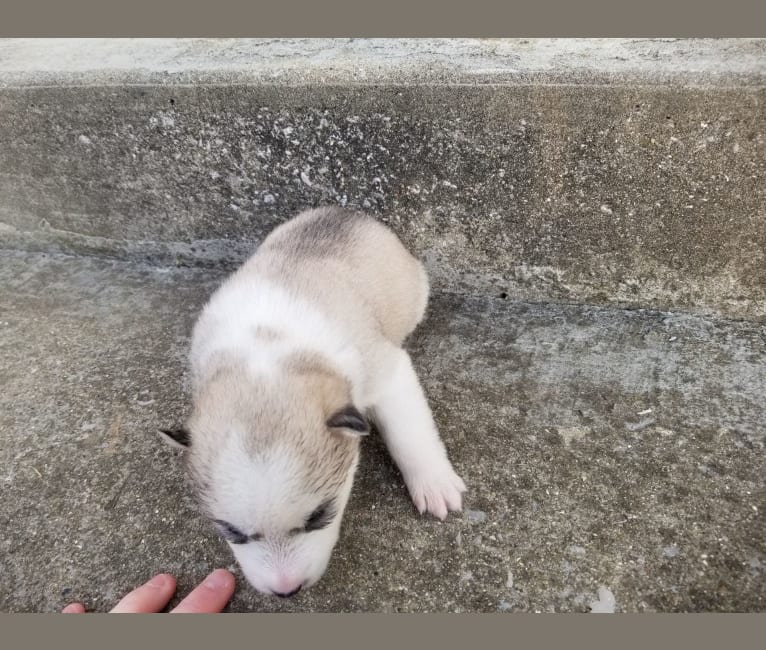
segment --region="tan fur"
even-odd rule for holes
[[[276,443],[288,443],[305,469],[303,479],[308,489],[313,489],[324,498],[329,498],[342,484],[351,466],[358,460],[358,441],[339,432],[329,433],[324,423],[330,415],[349,402],[348,382],[317,359],[294,356],[285,365],[286,372],[279,382],[268,381],[254,377],[238,364],[230,364],[212,377],[201,392],[188,425],[193,434],[194,443],[187,457],[187,465],[200,497],[205,500],[208,483],[205,479],[206,467],[214,466],[221,449],[222,436],[233,427],[245,432],[244,447],[254,457]]]
[[[187,424],[190,442],[186,458],[188,474],[210,519],[227,521],[249,539],[259,537],[258,543],[231,542],[252,584],[262,591],[286,595],[317,581],[323,572],[337,536],[358,461],[360,436],[368,430],[362,414],[372,414],[419,510],[444,518],[450,510],[459,510],[465,485],[451,466],[410,359],[400,345],[424,317],[429,291],[425,270],[390,230],[367,215],[337,208],[322,208],[302,213],[273,231],[250,259],[221,286],[198,319],[192,342],[193,412]],[[336,513],[312,532],[305,530],[315,511]]]
[[[367,215],[336,208],[321,208],[305,212],[279,227],[267,238],[256,255],[239,270],[232,281],[246,281],[251,277],[260,275],[272,279],[306,297],[334,316],[343,314],[344,324],[353,330],[353,334],[368,335],[370,327],[398,346],[423,318],[429,291],[427,277],[421,263],[409,253],[390,230]],[[310,234],[320,235],[318,245],[308,245]]]
[[[255,253],[226,283],[256,283],[259,278],[269,279],[307,299],[330,317],[341,319],[349,337],[363,349],[373,350],[381,334],[397,347],[424,316],[428,294],[427,276],[420,262],[410,254],[390,230],[365,214],[337,208],[321,208],[304,212],[274,230]],[[190,426],[195,442],[188,457],[190,468],[214,462],[222,432],[234,422],[247,434],[246,448],[253,454],[278,440],[301,450],[308,465],[326,473],[330,467],[337,475],[326,477],[330,484],[339,484],[340,474],[356,461],[358,442],[345,436],[328,436],[324,423],[331,413],[350,402],[349,383],[334,369],[332,361],[314,352],[297,350],[281,361],[285,374],[278,380],[253,378],[240,363],[223,355],[212,367],[217,368],[209,380],[201,381]],[[254,329],[256,344],[265,345],[284,340],[285,333],[262,325]],[[313,480],[324,482],[318,474]]]
[[[262,325],[257,325],[254,329],[253,333],[254,337],[260,341],[272,342],[280,339],[284,336],[280,331],[270,327]]]

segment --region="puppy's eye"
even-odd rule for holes
[[[335,515],[335,511],[332,502],[327,502],[320,505],[316,510],[311,513],[306,521],[304,528],[306,532],[323,529],[330,524]]]
[[[237,544],[244,544],[256,537],[261,537],[256,535],[249,537],[227,522],[219,520],[215,520],[214,522],[222,536],[232,543]]]

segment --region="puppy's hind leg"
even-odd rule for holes
[[[394,357],[390,375],[383,380],[373,407],[374,416],[388,449],[401,472],[414,503],[420,513],[430,512],[443,521],[450,510],[456,511],[462,508],[462,494],[466,489],[465,484],[455,472],[448,458],[446,450],[438,432],[425,396],[407,351],[391,346],[391,353]]]

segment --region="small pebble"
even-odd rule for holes
[[[466,517],[470,522],[480,523],[485,521],[487,516],[484,511],[476,510],[466,510]]]
[[[598,588],[598,594],[599,600],[592,602],[590,606],[591,608],[591,613],[614,613],[616,602],[615,597],[607,587],[603,586]]]
[[[679,547],[675,544],[673,544],[664,548],[663,549],[663,554],[665,557],[672,558],[678,556],[680,551]]]

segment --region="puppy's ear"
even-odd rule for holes
[[[364,416],[353,405],[349,404],[331,415],[326,424],[331,430],[338,430],[356,436],[361,436],[369,434],[370,428],[368,423]]]
[[[158,431],[161,436],[167,443],[176,448],[187,449],[191,443],[191,437],[188,430],[185,426],[181,426],[175,429],[159,429]]]

